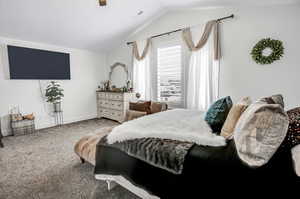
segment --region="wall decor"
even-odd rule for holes
[[[253,59],[256,63],[264,65],[273,63],[273,62],[281,59],[281,58],[284,54],[284,49],[282,41],[278,40],[275,40],[270,38],[266,38],[259,41],[253,48],[251,54]]]

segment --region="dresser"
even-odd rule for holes
[[[134,93],[126,93],[106,92],[97,92],[97,104],[98,118],[106,118],[111,119],[117,121],[121,123],[125,120],[126,112],[129,108],[129,102],[131,101],[135,101],[136,99],[136,94]]]

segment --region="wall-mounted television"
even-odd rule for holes
[[[46,80],[71,80],[70,71],[70,55],[66,53],[57,52],[28,48],[7,45],[8,53],[10,75],[10,79],[23,79]]]

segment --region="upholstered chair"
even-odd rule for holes
[[[168,110],[168,105],[166,103],[160,102],[151,102],[150,110],[151,110],[149,114],[154,114],[160,112],[162,112]],[[143,116],[147,115],[147,112],[143,112],[134,110],[127,110],[126,114],[125,121],[128,121],[139,118]]]

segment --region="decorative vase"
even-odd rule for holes
[[[58,103],[54,103],[54,112],[61,112],[62,110],[61,106],[61,102],[56,102]]]

